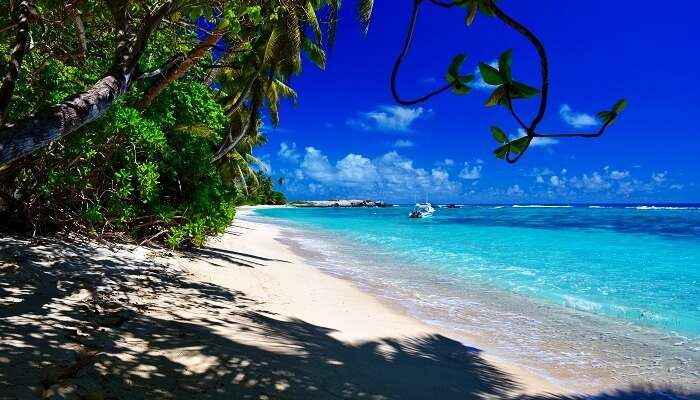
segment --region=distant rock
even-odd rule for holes
[[[388,207],[392,206],[382,201],[378,201],[354,199],[346,199],[342,200],[331,200],[311,201],[307,201],[295,202],[289,204],[297,207]]]

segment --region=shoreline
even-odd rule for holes
[[[626,387],[647,386],[651,388],[669,387],[682,392],[697,387],[692,382],[694,354],[687,360],[678,343],[669,343],[675,338],[683,339],[674,332],[667,333],[654,329],[642,329],[620,323],[609,318],[513,295],[506,295],[505,304],[482,303],[483,298],[470,293],[466,300],[477,301],[473,304],[498,329],[512,330],[505,337],[498,331],[474,330],[473,323],[460,323],[461,315],[457,313],[458,320],[451,320],[440,306],[425,306],[405,295],[416,296],[410,289],[400,295],[395,285],[403,281],[394,279],[392,284],[375,284],[397,271],[381,266],[396,262],[386,258],[370,261],[370,268],[381,268],[369,277],[360,273],[368,268],[346,267],[359,262],[360,266],[370,258],[342,255],[349,250],[346,245],[331,252],[333,260],[329,269],[325,245],[334,248],[340,244],[329,234],[309,228],[300,228],[283,220],[256,215],[249,209],[240,214],[243,220],[252,215],[253,221],[281,229],[289,236],[283,242],[321,271],[348,282],[356,288],[380,301],[383,305],[427,325],[432,329],[466,344],[478,347],[495,360],[518,367],[561,390],[565,387],[578,393],[593,394]],[[440,292],[433,292],[429,296],[462,296],[439,286]],[[543,331],[539,328],[532,332],[520,323],[524,320],[547,328]],[[420,281],[422,276],[415,274],[403,279],[404,283]],[[462,311],[466,320],[474,317],[474,308]],[[571,336],[562,340],[551,332],[570,332]],[[320,241],[324,246],[306,246],[309,239],[313,242]],[[512,319],[503,321],[504,311]],[[372,248],[363,248],[361,252],[372,252]],[[660,367],[665,374],[655,376]],[[683,381],[676,381],[674,376],[683,377]],[[584,359],[579,360],[578,351]],[[537,313],[530,313],[534,307]]]
[[[246,214],[239,214],[234,224],[247,231],[251,229],[256,231],[236,238],[235,247],[243,252],[257,252],[269,257],[283,258],[291,263],[284,264],[285,272],[272,270],[263,272],[254,279],[280,289],[285,294],[278,294],[273,301],[266,302],[272,312],[283,314],[332,329],[336,338],[355,344],[370,341],[383,341],[388,337],[398,338],[402,337],[439,335],[460,344],[468,352],[477,352],[487,363],[511,377],[520,387],[511,394],[541,395],[546,394],[573,394],[553,377],[544,376],[526,367],[502,358],[483,348],[476,338],[458,338],[450,331],[417,319],[404,307],[362,290],[352,280],[330,274],[312,265],[304,251],[295,247],[292,242],[281,237],[281,228],[270,222],[256,222],[246,219]],[[266,297],[264,293],[245,284],[244,291],[254,297]],[[196,274],[207,273],[208,269],[190,268]],[[336,312],[341,307],[344,315],[338,316]],[[307,282],[303,289],[298,287],[300,282]],[[227,245],[225,236],[220,243]],[[240,283],[236,283],[236,289],[241,290]],[[244,271],[248,274],[255,274],[255,271]]]
[[[243,211],[240,219],[200,250],[181,252],[124,245],[107,245],[84,239],[43,238],[32,240],[0,236],[0,399],[62,398],[73,399],[229,399],[233,398],[297,400],[338,398],[415,399],[457,399],[482,398],[530,400],[656,399],[661,389],[666,399],[684,399],[697,397],[667,386],[619,387],[591,397],[519,364],[499,356],[492,348],[464,335],[423,322],[407,309],[360,288],[352,281],[325,272],[285,238],[285,227],[247,221]]]
[[[403,320],[402,327],[424,333],[439,334],[461,343],[466,348],[477,349],[483,357],[497,367],[511,374],[524,384],[523,393],[530,394],[540,394],[544,392],[554,394],[590,394],[596,392],[580,389],[575,391],[565,386],[565,382],[554,376],[548,375],[542,371],[537,371],[528,366],[507,359],[485,344],[478,336],[459,333],[452,329],[424,321],[415,316],[407,306],[391,300],[371,289],[358,287],[357,282],[348,277],[325,271],[315,266],[314,258],[320,256],[310,251],[302,249],[298,243],[291,239],[280,237],[281,231],[290,228],[277,225],[274,220],[263,217],[253,216],[254,220],[248,219],[255,208],[275,208],[281,206],[247,206],[238,209],[244,212],[237,215],[237,221],[252,225],[259,229],[268,230],[274,237],[275,245],[269,242],[264,244],[264,248],[275,248],[275,252],[290,253],[297,256],[293,266],[307,269],[304,273],[315,279],[321,277],[336,281],[334,285],[349,287],[348,296],[344,301],[359,304],[372,308],[374,312],[380,312],[387,318],[399,318]]]

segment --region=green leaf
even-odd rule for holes
[[[499,128],[495,126],[491,126],[491,132],[494,139],[500,143],[507,143],[508,141],[507,135]]]
[[[490,107],[495,105],[500,104],[505,100],[505,87],[503,86],[499,86],[499,87],[495,89],[491,95],[487,100],[485,104],[486,107]]]
[[[301,44],[302,49],[309,58],[316,66],[322,70],[324,70],[326,66],[326,55],[323,49],[319,46],[311,41],[308,37],[304,37]]]
[[[523,152],[528,146],[531,140],[532,139],[528,136],[524,136],[522,137],[510,142],[511,150],[513,152],[517,154],[519,154]]]
[[[508,146],[507,144],[497,148],[494,152],[495,156],[500,159],[505,159],[506,156],[508,152]]]
[[[374,0],[360,0],[358,3],[358,13],[361,25],[362,23],[363,33],[367,35],[370,23],[374,4]]]
[[[625,109],[627,104],[626,99],[622,98],[624,99],[620,99],[613,107],[612,111],[617,114],[618,114],[621,112]]]
[[[490,5],[487,1],[482,1],[474,0],[479,2],[479,11],[483,14],[489,16],[493,16],[495,15]]]
[[[607,111],[602,111],[597,113],[596,116],[603,124],[607,123],[614,119],[614,113],[611,112],[606,110]]]
[[[505,82],[511,82],[512,78],[511,70],[512,56],[512,49],[510,49],[501,54],[499,58],[499,69],[500,75]]]
[[[312,30],[314,34],[315,39],[317,43],[321,43],[322,39],[322,32],[316,14],[316,12],[311,1],[307,1],[305,9],[306,17],[308,23]]]
[[[466,24],[469,26],[473,23],[479,7],[478,6],[478,1],[476,0],[472,0],[469,4],[469,9],[468,14],[466,20]]]
[[[447,80],[450,82],[459,81],[459,70],[462,64],[466,57],[466,54],[460,54],[455,56],[450,64],[448,68],[447,76]]]
[[[540,93],[539,89],[529,86],[519,82],[513,81],[511,84],[516,93],[520,95],[519,97],[526,98],[532,97],[537,95]]]
[[[488,84],[496,86],[501,85],[503,81],[499,72],[499,71],[489,65],[484,63],[479,63],[479,69],[484,80]]]
[[[470,75],[459,76],[459,82],[463,84],[467,84],[474,80],[475,76],[472,74],[468,74]]]
[[[469,93],[471,89],[470,87],[465,85],[458,82],[453,86],[452,91],[457,94],[462,95]]]

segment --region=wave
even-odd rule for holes
[[[610,208],[612,207],[600,206],[596,205],[592,205],[587,207],[591,209],[597,209]]]
[[[569,295],[563,295],[564,305],[567,307],[582,311],[594,313],[598,313],[602,310],[603,306],[602,304],[577,297]]]
[[[512,208],[571,208],[574,206],[568,205],[512,205]]]
[[[678,206],[632,206],[628,207],[624,207],[627,209],[648,210],[694,210],[699,209],[698,207]]]

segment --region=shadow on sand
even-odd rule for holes
[[[45,241],[36,246],[13,239],[0,239],[0,259],[6,260],[0,272],[0,399],[67,398],[146,399],[431,399],[515,398],[522,400],[555,400],[700,399],[698,394],[677,392],[670,388],[632,388],[601,395],[572,397],[548,395],[512,396],[521,387],[513,377],[486,361],[479,351],[440,335],[389,338],[352,345],[334,338],[332,330],[303,321],[262,312],[253,299],[214,284],[194,282],[160,264],[121,253],[110,253],[87,244]],[[217,257],[252,268],[271,259],[240,253],[226,254],[214,249],[203,250],[198,257]]]

